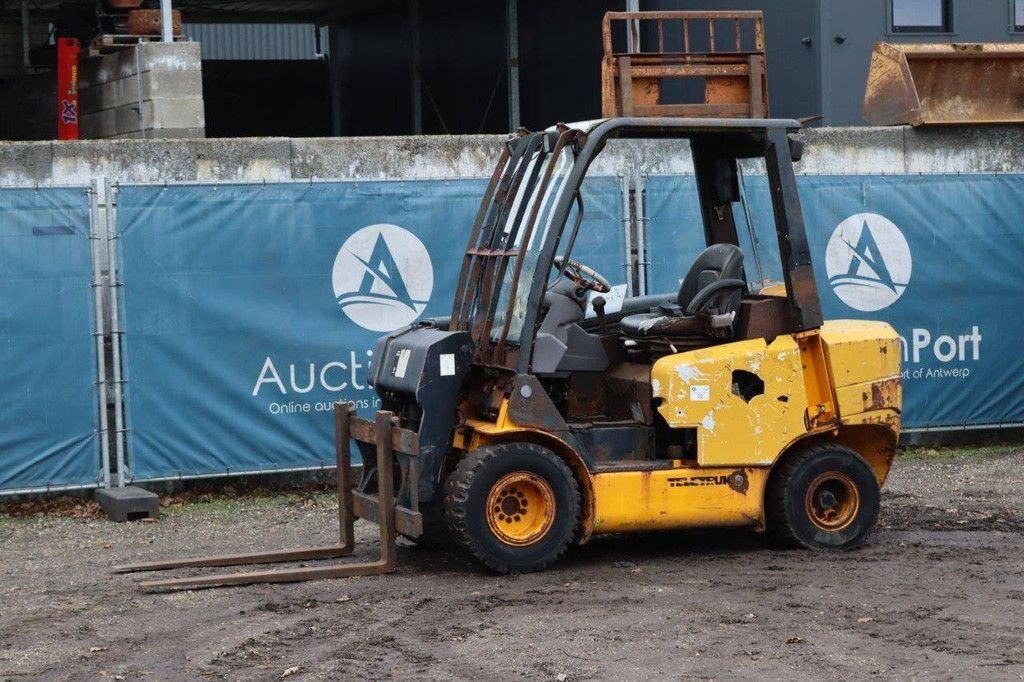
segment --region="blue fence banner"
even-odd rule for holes
[[[484,180],[436,180],[252,185],[121,186],[118,190],[118,219],[125,335],[123,343],[130,474],[137,480],[334,466],[332,402],[348,400],[365,416],[379,405],[367,379],[371,350],[379,335],[423,317],[449,315],[466,241],[486,184]],[[592,230],[608,235],[608,267],[621,267],[621,198],[614,178],[591,178],[585,186],[586,225],[603,222]],[[595,258],[603,244],[580,237],[579,252]]]
[[[928,176],[799,176],[798,183],[825,319],[879,319],[891,323],[903,339],[904,427],[910,429],[993,425],[1024,422],[1024,354],[1020,353],[1016,327],[1024,306],[1019,299],[1024,287],[1024,270],[1018,261],[1024,250],[1024,225],[1020,218],[1024,200],[1024,175]],[[678,272],[657,283],[672,290],[703,243],[699,214],[688,208],[697,202],[692,177],[654,176],[647,178],[652,253]],[[768,189],[764,176],[746,177],[744,184],[752,229],[765,279],[782,279]],[[751,244],[745,217],[736,215],[742,246]],[[750,249],[745,248],[748,280],[756,277]]]
[[[0,493],[43,488],[97,485],[100,469],[97,438],[96,354],[93,333],[94,313],[91,284],[90,199],[86,188],[45,188],[36,189],[0,189],[0,365],[4,372],[5,401],[0,414]]]

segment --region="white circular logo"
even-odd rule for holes
[[[825,262],[828,280],[836,295],[848,306],[860,311],[871,312],[883,309],[897,301],[906,289],[911,276],[912,258],[908,242],[895,224],[883,216],[872,213],[861,213],[848,217],[837,226],[827,245]]]
[[[434,281],[432,264],[426,248],[418,238],[406,229],[393,224],[375,224],[363,228],[351,235],[340,248],[333,265],[332,282],[337,301],[343,312],[355,323],[371,331],[388,332],[413,322],[424,311],[431,295]]]

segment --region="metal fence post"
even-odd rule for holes
[[[92,280],[90,286],[93,290],[94,304],[94,325],[93,336],[95,340],[96,360],[96,380],[99,417],[99,430],[101,461],[101,471],[102,487],[110,488],[110,459],[108,418],[107,413],[106,368],[104,344],[103,284],[101,275],[99,217],[99,195],[97,181],[93,180],[91,186],[87,191],[90,204],[90,222],[89,235],[92,269]]]
[[[111,328],[112,370],[114,401],[116,466],[118,487],[124,487],[126,468],[125,443],[125,425],[123,405],[123,380],[121,364],[121,340],[124,333],[120,326],[119,313],[120,296],[118,292],[123,283],[119,280],[118,251],[114,243],[118,237],[116,219],[115,201],[116,191],[107,181],[105,189],[106,227],[106,236],[108,263],[108,286]]]
[[[630,176],[618,175],[622,196],[623,214],[622,221],[624,233],[624,259],[623,263],[627,298],[635,295],[633,284],[632,231],[632,217],[630,191],[631,180]]]
[[[634,178],[635,188],[634,198],[636,227],[638,283],[638,295],[643,296],[648,295],[648,268],[649,264],[647,246],[647,234],[648,220],[646,216],[646,197],[644,185],[645,174],[637,173]]]

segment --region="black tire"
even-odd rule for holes
[[[540,570],[550,565],[563,554],[576,533],[580,515],[580,495],[577,482],[567,465],[548,449],[529,443],[509,443],[484,446],[467,454],[446,480],[444,503],[446,521],[453,539],[489,568],[500,573],[522,573]],[[544,502],[545,520],[535,532],[538,536],[522,539],[523,544],[516,545],[503,538],[491,527],[494,523],[500,530],[499,507],[504,499],[492,498],[491,514],[488,510],[488,496],[503,494],[511,498],[507,481],[523,475],[538,483],[546,484],[547,500],[553,500],[553,510]],[[535,516],[539,513],[536,501],[531,513]],[[518,510],[516,498],[508,501]]]
[[[828,550],[847,550],[860,546],[875,526],[880,509],[880,488],[872,469],[858,453],[844,446],[832,443],[822,443],[801,448],[792,453],[771,473],[766,492],[766,510],[769,533],[782,544],[791,547]]]
[[[444,518],[441,501],[421,505],[419,510],[422,516],[423,524],[423,534],[416,538],[409,538],[417,546],[430,549],[440,549],[453,547],[454,543]]]

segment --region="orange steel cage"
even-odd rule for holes
[[[629,116],[728,117],[763,118],[768,116],[768,105],[763,18],[761,11],[711,12],[675,11],[671,12],[610,12],[605,14],[603,24],[604,57],[602,63],[602,115],[606,117]],[[702,97],[685,97],[693,101],[678,103],[666,101],[666,85],[669,80],[690,81],[681,89],[692,93],[702,88]],[[624,34],[626,40],[625,51],[615,51],[615,38]]]

